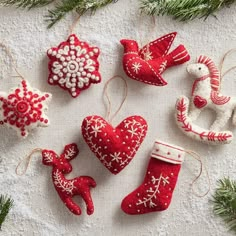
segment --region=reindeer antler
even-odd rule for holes
[[[74,143],[66,145],[62,154],[63,156],[64,154],[65,159],[70,160],[74,159],[79,153],[79,151],[78,146]]]

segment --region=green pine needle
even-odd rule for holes
[[[56,0],[0,0],[0,7],[1,5],[4,6],[10,6],[14,5],[19,8],[25,8],[30,9],[38,7],[41,7],[49,4],[55,1]]]
[[[141,4],[140,8],[143,13],[150,15],[167,15],[171,16],[175,19],[177,19],[181,21],[187,21],[192,20],[196,18],[206,18],[210,15],[214,15],[218,10],[222,8],[231,6],[232,4],[236,2],[236,0],[140,0]]]
[[[48,26],[48,28],[50,28],[56,23],[60,20],[65,17],[66,14],[72,11],[76,11],[80,16],[89,11],[92,13],[93,13],[98,9],[103,7],[115,1],[113,0],[99,0],[101,1],[93,0],[62,0],[60,4],[58,4],[54,10],[49,11],[49,13],[46,17],[48,18],[46,20],[50,22]]]
[[[218,187],[215,192],[212,202],[214,203],[214,213],[217,215],[221,216],[228,225],[230,229],[236,232],[236,181],[233,181],[228,178],[224,178],[224,179],[218,181]]]
[[[8,214],[13,205],[13,200],[10,198],[6,196],[2,195],[0,197],[0,230],[2,226],[2,225],[6,218],[6,217]]]
[[[117,0],[0,0],[0,6],[13,6],[13,5],[19,8],[23,8],[30,9],[47,5],[53,2],[57,2],[56,3],[55,9],[49,11],[48,15],[46,15],[46,19],[49,23],[48,28],[50,28],[56,23],[66,16],[69,12],[76,11],[80,16],[89,11],[93,13],[98,9],[103,7],[113,2],[117,2]]]

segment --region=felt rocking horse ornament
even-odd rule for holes
[[[81,215],[81,210],[79,206],[73,201],[73,197],[77,195],[81,196],[85,202],[87,207],[87,214],[90,215],[94,213],[94,207],[90,191],[90,188],[96,187],[96,183],[94,179],[88,176],[82,176],[71,179],[68,179],[64,176],[72,172],[72,166],[69,162],[73,159],[80,153],[76,144],[72,143],[73,144],[66,145],[61,155],[57,155],[53,150],[41,149],[36,149],[32,151],[28,158],[28,163],[27,168],[32,155],[36,152],[41,152],[42,156],[42,163],[47,166],[52,166],[52,180],[55,188],[59,196],[65,205],[73,214],[77,215]],[[20,162],[16,170],[18,175],[18,169],[21,163]]]
[[[189,65],[187,68],[188,73],[196,78],[192,88],[192,96],[190,101],[186,96],[182,96],[177,100],[176,107],[176,120],[177,124],[182,131],[188,136],[196,140],[204,142],[204,143],[216,145],[221,144],[226,144],[231,142],[233,138],[232,132],[228,131],[221,131],[232,116],[232,124],[236,126],[236,97],[225,96],[220,93],[220,89],[221,81],[220,72],[213,62],[209,57],[205,56],[200,56],[197,61],[197,63]],[[210,128],[210,130],[204,129],[200,127],[192,122],[196,121],[200,114],[204,109],[213,109],[216,113],[216,119]]]
[[[145,46],[141,49],[139,49],[138,43],[134,40],[123,39],[119,42],[124,46],[123,67],[128,77],[135,80],[151,85],[160,86],[164,86],[168,83],[163,79],[162,74],[168,68],[173,66],[182,64],[190,60],[190,57],[184,45],[180,45],[175,49],[169,53],[170,48],[175,38],[177,33],[173,32],[155,40],[156,41],[151,42]]]

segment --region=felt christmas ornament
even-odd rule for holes
[[[51,94],[42,92],[34,88],[31,88],[29,84],[26,80],[21,80],[21,85],[17,88],[13,88],[8,92],[10,93],[0,92],[0,124],[5,125],[17,131],[17,134],[22,137],[27,137],[30,131],[39,126],[45,127],[49,125],[49,119],[45,114],[48,109],[48,104],[52,98]]]
[[[169,206],[171,202],[172,197],[178,178],[179,172],[185,156],[186,151],[182,148],[177,146],[162,142],[156,141],[153,148],[143,183],[135,190],[123,199],[121,206],[122,209],[125,213],[133,215],[150,213],[153,212],[166,210]]]
[[[67,179],[65,175],[66,175],[72,172],[72,166],[70,163],[71,160],[75,158],[79,153],[78,146],[74,143],[65,146],[65,147],[61,155],[57,155],[53,150],[42,149],[38,148],[34,149],[28,157],[26,168],[22,173],[19,173],[19,168],[22,164],[23,160],[19,163],[16,169],[16,173],[19,175],[24,175],[29,165],[30,161],[32,157],[36,152],[40,152],[42,156],[42,164],[48,166],[52,166],[52,180],[55,188],[59,196],[65,205],[73,214],[77,215],[81,215],[81,210],[77,203],[73,202],[73,197],[79,195],[82,197],[86,204],[87,208],[87,214],[90,215],[94,213],[94,207],[93,202],[91,197],[90,188],[96,187],[96,183],[94,179],[88,176],[82,176],[71,179]]]
[[[221,82],[220,73],[218,69],[210,58],[206,56],[200,56],[197,61],[197,63],[189,65],[187,68],[188,73],[196,78],[192,88],[192,96],[190,101],[186,96],[182,96],[177,100],[176,109],[176,121],[179,128],[188,136],[196,140],[204,142],[204,143],[216,145],[221,144],[226,144],[231,142],[233,138],[232,132],[228,131],[221,131],[224,127],[229,119],[233,116],[232,121],[233,125],[236,125],[236,98],[228,96],[222,95],[220,92],[220,88]],[[213,109],[216,113],[216,119],[210,128],[210,130],[204,129],[193,123],[196,121],[200,114],[204,109]]]
[[[8,93],[0,91],[0,125],[4,125],[17,131],[18,136],[26,138],[30,132],[34,129],[38,127],[47,127],[49,124],[49,120],[46,114],[48,109],[48,105],[51,99],[52,95],[49,93],[42,92],[36,88],[32,88],[27,80],[19,73],[14,64],[14,60],[8,48],[4,44],[0,43],[0,47],[5,51],[7,55],[10,59],[12,66],[17,74],[16,78],[17,77],[21,78],[21,84],[16,88],[12,88]]]
[[[73,214],[77,215],[81,215],[81,210],[79,206],[74,202],[72,198],[77,195],[81,196],[85,202],[87,206],[87,214],[90,215],[94,213],[94,207],[90,192],[90,187],[96,187],[96,183],[94,179],[88,176],[83,176],[77,177],[73,179],[66,179],[65,174],[69,174],[72,170],[72,166],[69,162],[77,156],[79,152],[78,148],[76,144],[70,144],[65,146],[63,153],[59,157],[55,152],[51,150],[42,150],[42,163],[48,166],[52,166],[52,178],[54,186],[58,194],[65,205]]]
[[[67,41],[63,42],[57,47],[52,48],[48,50],[47,54],[50,60],[48,65],[49,71],[48,83],[51,85],[56,85],[60,86],[63,90],[67,90],[74,99],[79,95],[81,91],[89,88],[91,84],[96,84],[101,82],[101,76],[99,72],[99,65],[98,58],[100,51],[98,47],[91,47],[87,42],[83,42],[79,40],[75,34],[69,36]]]
[[[142,117],[138,116],[132,116],[125,119],[115,128],[105,120],[102,117],[94,115],[96,116],[89,116],[84,119],[82,125],[82,134],[86,142],[91,150],[101,162],[110,172],[114,174],[118,174],[122,170],[128,165],[135,155],[143,141],[146,135],[148,127],[146,121]]]
[[[125,39],[121,40],[121,43],[124,47],[123,66],[124,70],[129,77],[135,80],[148,84],[158,86],[162,86],[167,85],[167,82],[163,79],[162,74],[168,68],[173,66],[182,64],[189,61],[190,57],[184,45],[180,45],[170,53],[169,52],[171,46],[175,38],[177,33],[173,32],[151,42],[145,46],[140,50],[138,44],[135,40],[129,40]]]

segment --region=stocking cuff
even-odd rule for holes
[[[168,162],[174,164],[182,164],[184,160],[185,154],[185,150],[182,148],[178,146],[173,145],[156,140],[154,144],[153,151],[152,149],[151,157],[159,159],[163,161]]]

